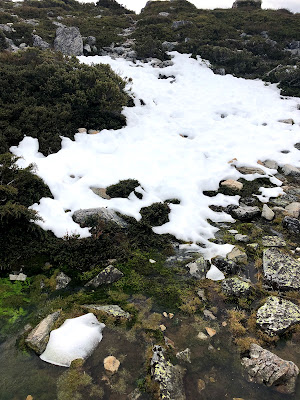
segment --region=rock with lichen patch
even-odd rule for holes
[[[277,248],[269,248],[264,250],[263,255],[263,273],[265,281],[272,286],[279,289],[284,290],[295,290],[300,289],[300,262],[289,255],[284,253]]]
[[[190,275],[195,278],[198,279],[205,279],[206,277],[206,275],[210,268],[207,260],[205,260],[203,256],[200,256],[193,262],[187,264],[186,266],[189,270]]]
[[[131,319],[131,315],[127,312],[117,305],[102,305],[93,304],[89,305],[83,305],[82,307],[89,310],[93,311],[99,311],[114,317],[116,318],[120,318],[127,319],[127,320]]]
[[[290,301],[273,296],[270,296],[264,305],[258,309],[257,314],[257,318],[256,322],[258,326],[266,332],[269,336],[273,336],[284,332],[290,327],[296,324],[300,323],[300,308],[296,305]]]
[[[265,236],[263,237],[262,238],[262,245],[266,247],[284,247],[286,246],[286,242],[281,238],[277,236]]]
[[[153,348],[153,356],[150,363],[151,369],[151,375],[154,380],[159,383],[160,393],[160,398],[167,400],[185,400],[186,398],[184,390],[183,381],[184,369],[177,365],[175,366],[165,359],[163,347],[156,345]]]
[[[91,287],[96,288],[102,285],[107,284],[113,283],[117,281],[122,278],[124,274],[112,265],[109,265],[95,277],[87,283],[86,282],[85,287]]]
[[[250,358],[242,358],[242,364],[247,372],[247,380],[250,382],[254,382],[260,384],[264,384],[269,387],[271,387],[277,391],[284,394],[291,394],[295,392],[296,380],[299,373],[299,368],[291,361],[287,361],[282,359],[273,353],[260,347],[259,345],[252,343],[250,347]]]
[[[237,277],[231,277],[233,278],[228,278],[222,281],[222,285],[221,285],[223,293],[228,296],[233,296],[237,297],[242,296],[246,296],[250,294],[252,290],[252,287],[250,283],[244,281]]]
[[[234,247],[231,252],[228,253],[226,258],[238,264],[244,264],[246,265],[248,261],[246,253],[241,250],[237,247]]]

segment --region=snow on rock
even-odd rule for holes
[[[92,136],[84,133],[75,135],[75,142],[63,137],[61,150],[44,158],[38,151],[37,139],[25,137],[18,147],[12,147],[13,153],[24,158],[19,160],[19,165],[24,167],[31,163],[36,163],[38,175],[42,177],[51,189],[54,199],[43,199],[32,207],[44,219],[38,223],[45,229],[51,229],[59,237],[73,233],[85,237],[89,235],[88,228],[80,228],[70,217],[78,209],[107,207],[140,220],[140,208],[172,198],[180,199],[180,204],[170,204],[169,222],[153,229],[157,234],[168,233],[188,242],[201,243],[206,247],[202,251],[207,258],[230,251],[232,247],[228,245],[220,245],[210,242],[217,229],[209,224],[208,220],[230,222],[234,220],[227,213],[210,210],[209,205],[225,206],[238,203],[240,196],[227,196],[220,193],[213,197],[204,196],[203,191],[217,190],[221,181],[243,179],[252,180],[262,175],[242,175],[236,168],[243,167],[258,168],[257,160],[274,160],[281,166],[288,164],[300,167],[299,152],[293,145],[299,140],[299,128],[300,116],[297,108],[298,98],[282,98],[275,85],[266,86],[262,81],[215,75],[206,62],[199,57],[196,61],[188,55],[171,52],[173,65],[163,69],[164,74],[171,79],[158,79],[162,70],[140,62],[135,63],[120,58],[113,60],[109,56],[79,57],[80,61],[87,64],[108,63],[120,76],[133,78],[126,87],[135,97],[135,107],[125,108],[123,112],[127,119],[127,126],[119,130],[104,130]],[[103,199],[92,192],[91,187],[106,187],[128,177],[137,179],[143,188],[143,199],[137,198],[133,193],[127,198]],[[282,189],[262,191],[261,200],[266,201],[269,196],[278,195]],[[273,170],[260,166],[276,185],[281,186],[281,182],[272,176]],[[291,118],[295,121],[294,125],[282,124],[277,120]],[[284,149],[290,153],[280,153]],[[146,104],[141,106],[140,99]]]
[[[60,328],[56,329],[51,332],[49,341],[45,350],[40,357],[42,360],[55,365],[69,367],[72,361],[79,358],[86,359],[94,351],[98,344],[102,339],[102,331],[105,326],[103,323],[99,323],[94,314],[90,313],[79,317],[66,320]]]

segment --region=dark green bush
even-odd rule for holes
[[[39,139],[40,152],[47,154],[58,151],[60,147],[60,135],[72,138],[79,127],[83,126],[94,129],[118,129],[125,125],[126,119],[121,113],[122,107],[128,103],[128,96],[123,91],[126,83],[112,71],[108,65],[99,65],[92,67],[80,64],[76,58],[66,58],[57,53],[45,52],[35,49],[30,49],[24,52],[16,54],[0,54],[0,78],[1,82],[0,109],[1,118],[0,127],[2,135],[0,152],[5,152],[13,145],[17,145],[25,134]]]
[[[164,224],[168,222],[169,220],[168,213],[169,215],[170,209],[167,203],[153,203],[151,206],[145,207],[141,209],[140,213],[142,217],[142,221],[147,224],[151,226],[159,226]]]
[[[137,180],[133,179],[128,179],[126,180],[122,180],[117,183],[108,187],[107,186],[106,193],[112,198],[114,198],[118,197],[122,198],[126,198],[131,194],[129,193],[133,192],[136,187],[140,186],[140,184]]]

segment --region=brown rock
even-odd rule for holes
[[[120,361],[118,360],[113,356],[109,356],[104,359],[104,366],[105,370],[110,372],[113,373],[117,372],[118,370],[120,365]]]
[[[222,182],[221,181],[221,186],[223,186],[227,187],[227,188],[232,190],[239,191],[243,188],[243,184],[242,183],[235,180],[229,179]]]
[[[199,393],[204,390],[206,386],[205,381],[201,380],[203,379],[198,379],[197,384],[198,391]]]
[[[206,331],[210,337],[212,337],[216,334],[216,330],[213,329],[209,327],[204,328],[206,329]]]

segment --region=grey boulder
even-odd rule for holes
[[[54,42],[54,49],[61,52],[66,55],[73,56],[79,56],[83,54],[83,40],[80,33],[79,29],[77,27],[73,27],[59,26],[56,31],[56,36]]]
[[[118,216],[114,210],[108,209],[104,207],[100,207],[102,208],[82,209],[78,210],[74,212],[72,217],[74,221],[82,226],[88,226],[91,220],[97,220],[108,223],[109,222],[117,224],[120,228],[124,228],[128,225],[123,219]]]
[[[96,288],[102,285],[110,284],[115,282],[122,278],[124,274],[116,268],[111,265],[109,265],[95,277],[87,283],[86,282],[85,287],[89,287]]]

